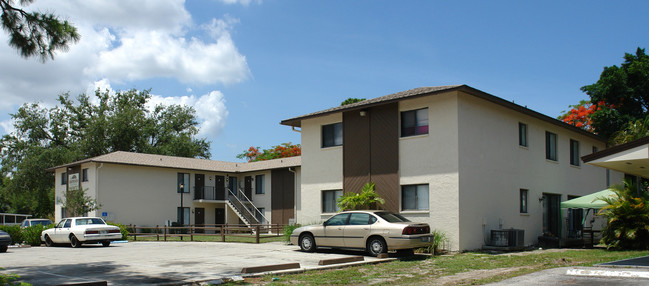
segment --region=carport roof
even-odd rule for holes
[[[212,160],[180,157],[150,154],[134,153],[130,152],[118,151],[111,153],[58,166],[46,170],[52,172],[56,169],[78,165],[91,162],[153,167],[207,171],[238,173],[282,168],[295,167],[301,166],[301,157],[299,156],[263,161],[244,163],[229,162]]]
[[[647,178],[649,178],[649,137],[645,137],[634,141],[614,146],[598,152],[581,157],[585,163],[625,173]]]

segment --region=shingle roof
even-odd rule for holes
[[[88,162],[107,163],[129,165],[193,170],[237,173],[291,167],[296,167],[301,165],[301,156],[247,163],[242,163],[219,161],[214,160],[190,158],[160,155],[136,153],[120,151],[107,154],[51,168],[47,171],[54,171],[55,169],[82,164]]]
[[[474,96],[530,116],[560,127],[565,128],[600,141],[605,142],[603,138],[595,134],[548,116],[506,100],[466,85],[449,85],[445,86],[422,87],[408,90],[347,105],[335,107],[284,120],[280,123],[287,126],[300,127],[302,120],[339,112],[358,110],[370,107],[399,101],[404,99],[428,96],[451,91],[462,91]]]
[[[365,108],[371,106],[383,104],[390,102],[401,100],[401,99],[413,97],[421,95],[426,95],[450,90],[463,86],[461,85],[451,85],[447,86],[423,87],[408,90],[384,96],[365,100],[351,104],[331,108],[324,110],[311,113],[282,121],[281,124],[291,126],[300,127],[300,120],[319,116],[336,112]]]

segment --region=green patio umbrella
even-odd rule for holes
[[[561,202],[561,208],[572,208],[595,209],[600,209],[609,205],[600,198],[613,197],[617,195],[610,189],[606,189],[601,191],[591,194],[570,200]]]

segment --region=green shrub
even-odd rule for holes
[[[6,232],[11,236],[12,240],[12,244],[21,243],[24,239],[23,234],[21,231],[20,226],[16,225],[15,226],[11,226],[3,225],[4,226],[0,226],[0,230],[2,230]]]
[[[39,224],[32,226],[22,229],[22,233],[25,243],[30,245],[33,246],[40,246],[41,244],[41,239],[40,239],[42,231],[44,230],[44,226]]]
[[[446,234],[446,233],[443,232],[439,230],[434,230],[432,231],[433,237],[433,244],[430,246],[423,248],[419,249],[420,252],[433,254],[433,255],[441,253],[445,248],[448,244],[449,240]]]
[[[290,236],[295,229],[301,226],[299,225],[295,224],[297,225],[288,225],[284,227],[283,234],[285,241],[288,242],[290,241]]]
[[[122,240],[127,240],[128,238],[129,231],[127,226],[119,223],[109,222],[106,223],[109,225],[111,225],[116,226],[120,228],[120,231],[122,235]]]

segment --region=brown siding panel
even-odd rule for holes
[[[288,224],[290,218],[294,218],[294,205],[295,183],[294,174],[287,169],[276,169],[271,171],[271,223],[276,224]]]
[[[359,192],[365,184],[371,181],[376,184],[376,191],[387,202],[383,205],[383,209],[399,212],[399,196],[400,192],[398,170],[398,103],[393,103],[368,109],[365,116],[360,116],[360,111],[351,111],[343,113],[343,186],[345,192]]]
[[[370,181],[370,156],[369,139],[370,135],[369,124],[369,116],[360,116],[359,111],[351,111],[343,113],[343,186],[344,192],[360,192],[364,184]]]

